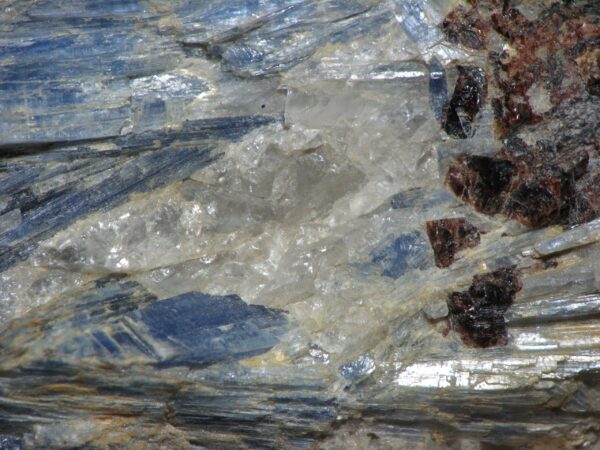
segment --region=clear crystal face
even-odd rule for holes
[[[594,1],[314,0],[118,0],[9,0],[0,15],[0,448],[415,448],[593,448],[597,444],[598,371],[600,367],[600,243],[600,12]]]

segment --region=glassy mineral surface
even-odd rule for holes
[[[596,0],[255,0],[5,0],[0,11],[0,448],[5,449],[508,449],[600,449],[600,7]]]

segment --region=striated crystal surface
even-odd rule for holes
[[[314,0],[5,0],[0,13],[0,449],[115,449],[557,449],[600,448],[600,418],[600,9],[596,1]]]

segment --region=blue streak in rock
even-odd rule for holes
[[[64,0],[59,4],[54,0],[45,0],[34,5],[28,13],[29,17],[46,19],[48,18],[97,17],[108,16],[115,17],[133,15],[139,16],[145,9],[151,6],[146,0]]]
[[[444,67],[438,60],[437,58],[433,57],[429,66],[429,85],[431,105],[432,109],[437,120],[441,123],[444,110],[448,101],[448,95],[446,75]]]
[[[11,41],[0,38],[0,147],[13,144],[26,145],[118,136],[126,121],[134,118],[129,79],[157,73],[173,68],[182,55],[181,49],[172,37],[162,36],[151,25],[141,28],[136,19],[100,19],[93,15],[84,19],[70,19],[64,22],[57,15],[38,22],[26,22],[11,33]],[[125,4],[106,2],[88,2],[93,7],[113,9],[123,8]],[[58,15],[64,2],[55,8]],[[69,7],[63,10],[68,15]],[[70,33],[65,33],[66,26]]]
[[[362,355],[355,360],[345,364],[340,367],[340,374],[346,379],[351,381],[355,381],[368,374],[373,371],[374,367],[374,363],[372,359],[366,355]]]
[[[111,356],[118,357],[121,353],[120,349],[116,342],[103,331],[96,331],[92,333],[93,337],[102,347],[110,352]]]
[[[396,3],[401,12],[402,18],[401,25],[409,37],[416,42],[430,42],[441,39],[441,34],[437,27],[430,26],[424,18],[425,16],[423,6],[424,0],[396,0]]]
[[[211,0],[199,5],[195,2],[189,2],[177,10],[177,14],[181,17],[186,32],[183,38],[183,42],[198,44],[214,44],[222,42],[230,42],[240,37],[251,30],[259,28],[283,15],[291,8],[297,5],[307,3],[312,0]]]
[[[19,62],[24,63],[32,60],[37,61],[41,59],[47,60],[53,57],[62,56],[68,56],[66,49],[71,48],[76,42],[76,37],[72,36],[60,36],[52,38],[43,38],[28,45],[19,45],[5,46],[0,49],[0,58],[19,57]]]
[[[372,263],[379,267],[383,276],[394,278],[398,278],[408,270],[421,267],[425,260],[427,243],[423,235],[417,231],[405,233],[397,237],[390,243],[386,243],[371,252]]]
[[[402,209],[406,208],[411,209],[425,209],[434,207],[446,203],[455,203],[455,197],[446,190],[434,191],[428,191],[421,188],[416,188],[410,190],[399,192],[392,197],[390,202],[392,209]]]
[[[353,0],[349,1],[331,0],[322,3],[308,2],[296,4],[277,15],[256,30],[246,34],[239,40],[228,46],[216,46],[212,53],[220,56],[224,68],[242,76],[258,76],[272,74],[288,69],[310,57],[319,47],[328,43],[342,42],[377,30],[390,19],[389,11],[370,15],[366,13],[371,9],[363,2]],[[297,33],[302,33],[303,39],[297,39]]]
[[[136,361],[163,367],[183,365],[191,367],[204,367],[220,362],[238,360],[261,354],[271,349],[288,330],[288,321],[286,312],[257,305],[249,305],[236,295],[216,296],[198,292],[191,292],[160,301],[136,282],[108,278],[99,281],[87,291],[60,300],[53,313],[47,315],[39,322],[45,333],[32,332],[31,327],[16,327],[8,330],[1,336],[5,347],[10,347],[10,342],[17,341],[26,346],[53,349],[53,354],[67,361],[79,362],[83,357],[114,364],[129,363],[134,357]],[[37,365],[45,365],[43,355]]]
[[[200,293],[188,293],[166,300],[153,303],[130,316],[144,323],[153,339],[170,344],[176,354],[159,363],[163,366],[175,365],[202,366],[226,359],[240,359],[257,355],[270,349],[278,340],[278,336],[285,332],[287,325],[287,318],[283,312],[256,305],[248,305],[235,295],[223,296],[212,296]]]
[[[22,438],[17,436],[2,434],[0,434],[0,450],[24,450],[25,448],[24,443]]]
[[[34,200],[35,207],[23,213],[22,225],[0,237],[0,247],[13,246],[5,250],[0,250],[0,271],[5,270],[20,260],[26,259],[36,247],[38,242],[74,222],[77,218],[85,216],[101,208],[108,209],[126,200],[132,192],[148,191],[186,177],[214,160],[208,145],[200,148],[168,149],[158,150],[118,165],[116,159],[114,166],[109,168],[112,173],[104,180],[91,186],[70,186],[65,189],[57,189],[50,194]]]
[[[213,433],[224,433],[229,434],[233,432],[243,435],[244,448],[278,449],[276,435],[288,440],[302,448],[309,442],[314,443],[309,434],[311,427],[315,422],[321,424],[325,429],[338,415],[336,400],[326,398],[320,389],[305,385],[280,383],[275,384],[259,383],[252,386],[252,391],[248,392],[243,382],[232,379],[228,384],[230,388],[226,392],[218,391],[214,394],[201,393],[193,389],[188,389],[178,392],[173,401],[174,418],[172,422],[182,429],[196,429],[200,426]],[[275,418],[289,425],[287,430],[282,428],[276,423]],[[253,406],[247,406],[250,399]],[[262,430],[258,425],[266,426]],[[216,380],[220,385],[222,381]]]
[[[25,172],[14,170],[6,176],[0,176],[0,190],[10,195],[8,205],[1,213],[17,208],[21,209],[22,221],[18,227],[0,235],[0,272],[29,257],[40,241],[52,235],[75,221],[96,211],[109,209],[127,200],[132,193],[149,191],[185,178],[215,160],[217,156],[212,153],[215,143],[221,140],[235,140],[252,129],[272,122],[274,118],[259,116],[248,116],[236,118],[223,118],[184,123],[180,130],[169,130],[119,138],[116,142],[121,150],[110,155],[98,150],[96,156],[103,158],[93,164],[86,164],[75,160],[79,156],[83,158],[88,154],[78,155],[76,150],[71,153],[75,159],[73,163],[57,168],[32,167]],[[30,188],[31,182],[58,178],[69,173],[74,180],[35,194]],[[52,156],[52,151],[39,154],[42,162]]]

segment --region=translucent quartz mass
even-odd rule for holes
[[[8,2],[0,13],[0,448],[273,448],[374,449],[596,448],[600,394],[595,376],[600,368],[600,280],[598,219],[570,229],[557,225],[531,227],[500,215],[484,215],[448,190],[445,173],[460,154],[492,158],[509,140],[498,139],[494,105],[482,96],[471,124],[464,110],[456,112],[461,129],[472,133],[464,140],[445,132],[455,86],[471,65],[487,75],[489,96],[495,95],[488,51],[480,52],[449,39],[439,26],[450,11],[470,3],[451,0],[21,0]],[[519,272],[519,288],[500,320],[507,330],[506,344],[481,349],[466,345],[451,317],[450,294],[469,292],[476,276],[507,268]],[[465,218],[480,234],[480,244],[459,252],[450,268],[437,268],[426,228],[426,221]],[[549,141],[565,127],[560,118],[550,117],[514,132],[528,145]],[[599,98],[586,94],[577,126],[586,130],[587,142],[598,142]],[[598,12],[592,1],[573,2],[570,7],[597,29]],[[513,2],[530,20],[549,11],[549,2]],[[538,86],[527,91],[536,110],[549,112],[549,93]],[[490,52],[517,52],[498,34],[486,40]],[[586,75],[598,69],[580,47],[578,73]],[[589,143],[589,172],[599,168],[598,148]],[[595,55],[597,41],[589,41],[585,50]]]

